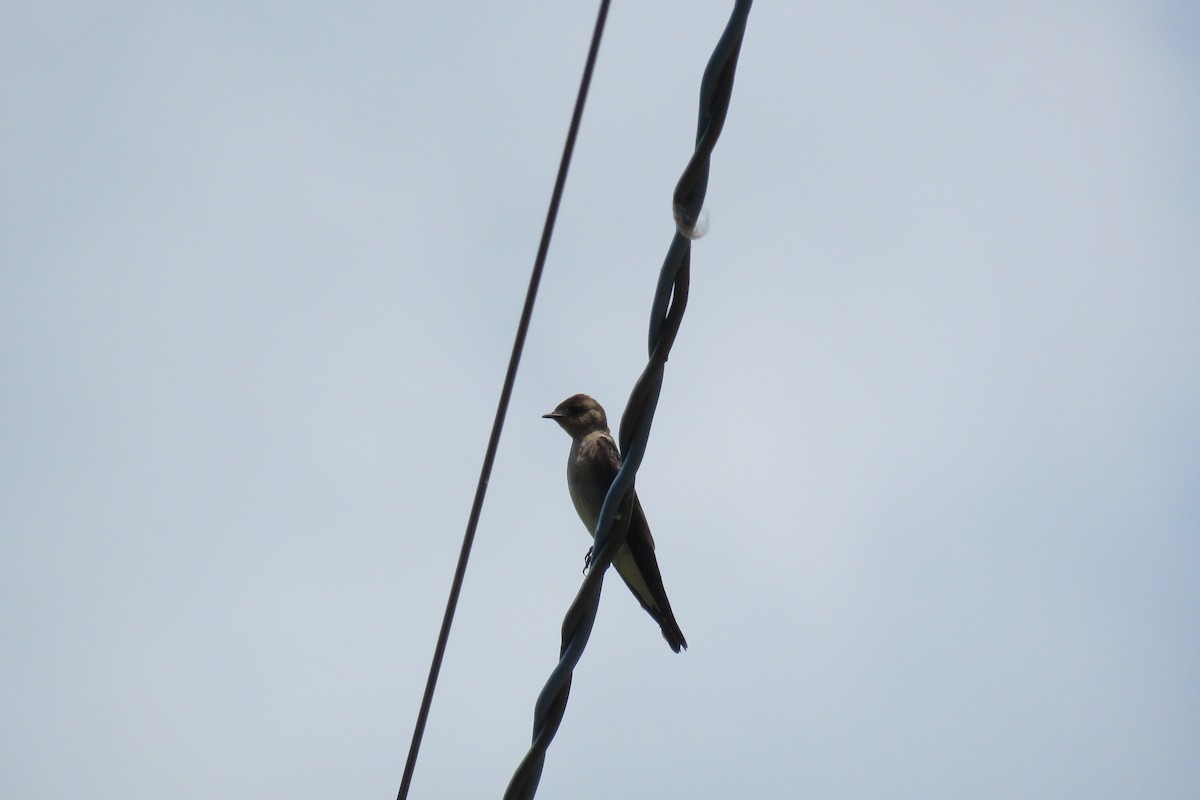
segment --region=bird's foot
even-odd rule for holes
[[[593,547],[589,547],[589,548],[584,558],[584,564],[583,573],[586,574],[590,568],[592,563]]]

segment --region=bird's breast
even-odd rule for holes
[[[572,442],[567,471],[569,493],[577,513],[590,535],[594,536],[596,523],[611,480],[606,480],[602,470],[597,469],[595,461],[597,455],[595,443],[591,441],[591,436]]]

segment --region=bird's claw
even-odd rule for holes
[[[586,574],[590,568],[592,563],[593,551],[594,547],[590,547],[584,557],[584,564],[583,573]]]

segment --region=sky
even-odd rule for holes
[[[638,480],[667,590],[690,649],[678,656],[613,575],[540,784],[539,797],[1195,798],[1200,790],[1200,168],[1200,13],[1186,2],[760,3],[752,10],[727,123],[713,158],[706,234],[693,248],[691,294]],[[400,778],[594,20],[592,3],[9,3],[0,22],[0,636],[0,788],[5,797],[393,798]],[[672,236],[671,191],[692,150],[699,80],[731,2],[614,3],[410,798],[499,797],[529,744],[534,700],[557,660],[561,618],[577,590],[588,540],[565,491],[566,435],[540,416],[577,391],[597,396],[615,421],[645,361],[646,326],[658,270]]]

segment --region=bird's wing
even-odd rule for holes
[[[686,641],[674,617],[662,580],[655,553],[655,546],[644,511],[635,491],[632,515],[624,549],[629,552],[619,552],[614,560],[617,571],[644,609],[656,620],[672,649],[678,652],[681,646],[686,648]],[[588,462],[599,472],[593,477],[607,490],[620,467],[622,462],[614,441],[608,437],[597,437],[598,453]]]
[[[592,450],[583,461],[592,473],[584,483],[589,486],[603,487],[602,492],[595,500],[595,506],[597,516],[609,489],[623,463],[615,442],[609,435],[597,436],[591,444]],[[629,531],[639,531],[644,541],[648,542],[651,553],[655,547],[644,513],[635,491],[633,516]]]

